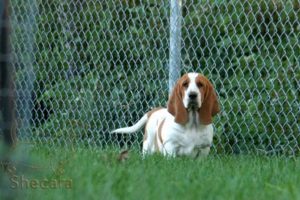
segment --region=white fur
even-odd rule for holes
[[[146,127],[147,137],[143,144],[143,153],[153,153],[158,150],[155,147],[155,138],[159,147],[158,151],[162,153],[166,156],[171,156],[173,157],[182,155],[186,155],[190,156],[195,157],[199,155],[206,155],[209,153],[212,142],[213,136],[213,128],[212,124],[208,125],[200,125],[197,119],[194,120],[190,118],[189,122],[184,126],[179,124],[174,121],[174,116],[169,113],[166,109],[162,109],[153,113],[148,120]],[[162,137],[163,143],[160,142],[159,137],[155,137],[158,131],[159,124],[165,119],[162,129]],[[199,116],[195,113],[190,112],[189,115],[193,118]]]
[[[148,117],[146,113],[137,123],[132,126],[128,127],[120,128],[113,131],[111,132],[114,133],[133,133],[139,130],[144,126],[148,119]]]
[[[196,84],[196,78],[198,75],[198,73],[188,73],[188,76],[190,80],[188,87],[185,92],[183,99],[183,103],[185,108],[188,108],[189,100],[190,102],[189,95],[191,93],[196,93],[197,95],[198,108],[202,107],[201,106],[201,95],[199,90]]]

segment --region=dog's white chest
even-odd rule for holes
[[[188,129],[183,129],[183,131],[178,138],[177,142],[177,154],[180,155],[189,155],[193,156],[203,149],[209,148],[210,147],[212,143],[213,133],[212,127],[211,125],[207,125],[205,126],[200,126],[196,128]]]

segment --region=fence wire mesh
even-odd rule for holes
[[[77,0],[54,0],[50,1],[34,0],[30,2],[11,0],[13,64],[16,70],[18,102],[17,107],[20,140],[53,146],[60,145],[72,145],[104,148],[111,145],[123,146],[140,145],[142,141],[142,133],[124,136],[108,134],[115,128],[132,125],[147,111],[154,107],[165,106],[168,96],[168,71],[170,39],[170,0]],[[182,4],[181,53],[181,73],[192,71],[200,72],[207,76],[214,84],[219,97],[222,111],[214,120],[215,133],[213,153],[252,153],[297,155],[300,149],[300,105],[299,101],[300,91],[300,48],[299,43],[300,33],[300,1],[265,0],[267,1],[247,0],[218,1],[214,0],[183,0]]]

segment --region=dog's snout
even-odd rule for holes
[[[189,95],[188,95],[191,100],[195,100],[197,97],[197,93],[193,92],[190,92]]]

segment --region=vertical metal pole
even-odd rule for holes
[[[171,7],[170,14],[170,55],[169,66],[169,93],[171,92],[177,80],[180,76],[181,64],[181,29],[182,9],[182,0],[170,0]]]
[[[3,133],[4,142],[5,142],[7,146],[15,146],[16,142],[15,116],[14,114],[15,110],[14,106],[15,104],[14,100],[15,94],[14,96],[13,72],[12,68],[10,64],[10,56],[9,33],[9,24],[8,13],[9,9],[8,4],[8,0],[6,0],[1,2],[1,10],[0,14],[1,18],[0,29],[0,116],[0,134]]]
[[[14,71],[11,64],[10,45],[10,34],[9,5],[9,0],[4,0],[0,2],[0,192],[2,199],[16,199],[17,190],[13,191],[10,186],[9,177],[9,172],[12,168],[11,159],[11,153],[16,144],[16,136],[15,105],[14,99],[15,99],[14,91],[13,76]]]

